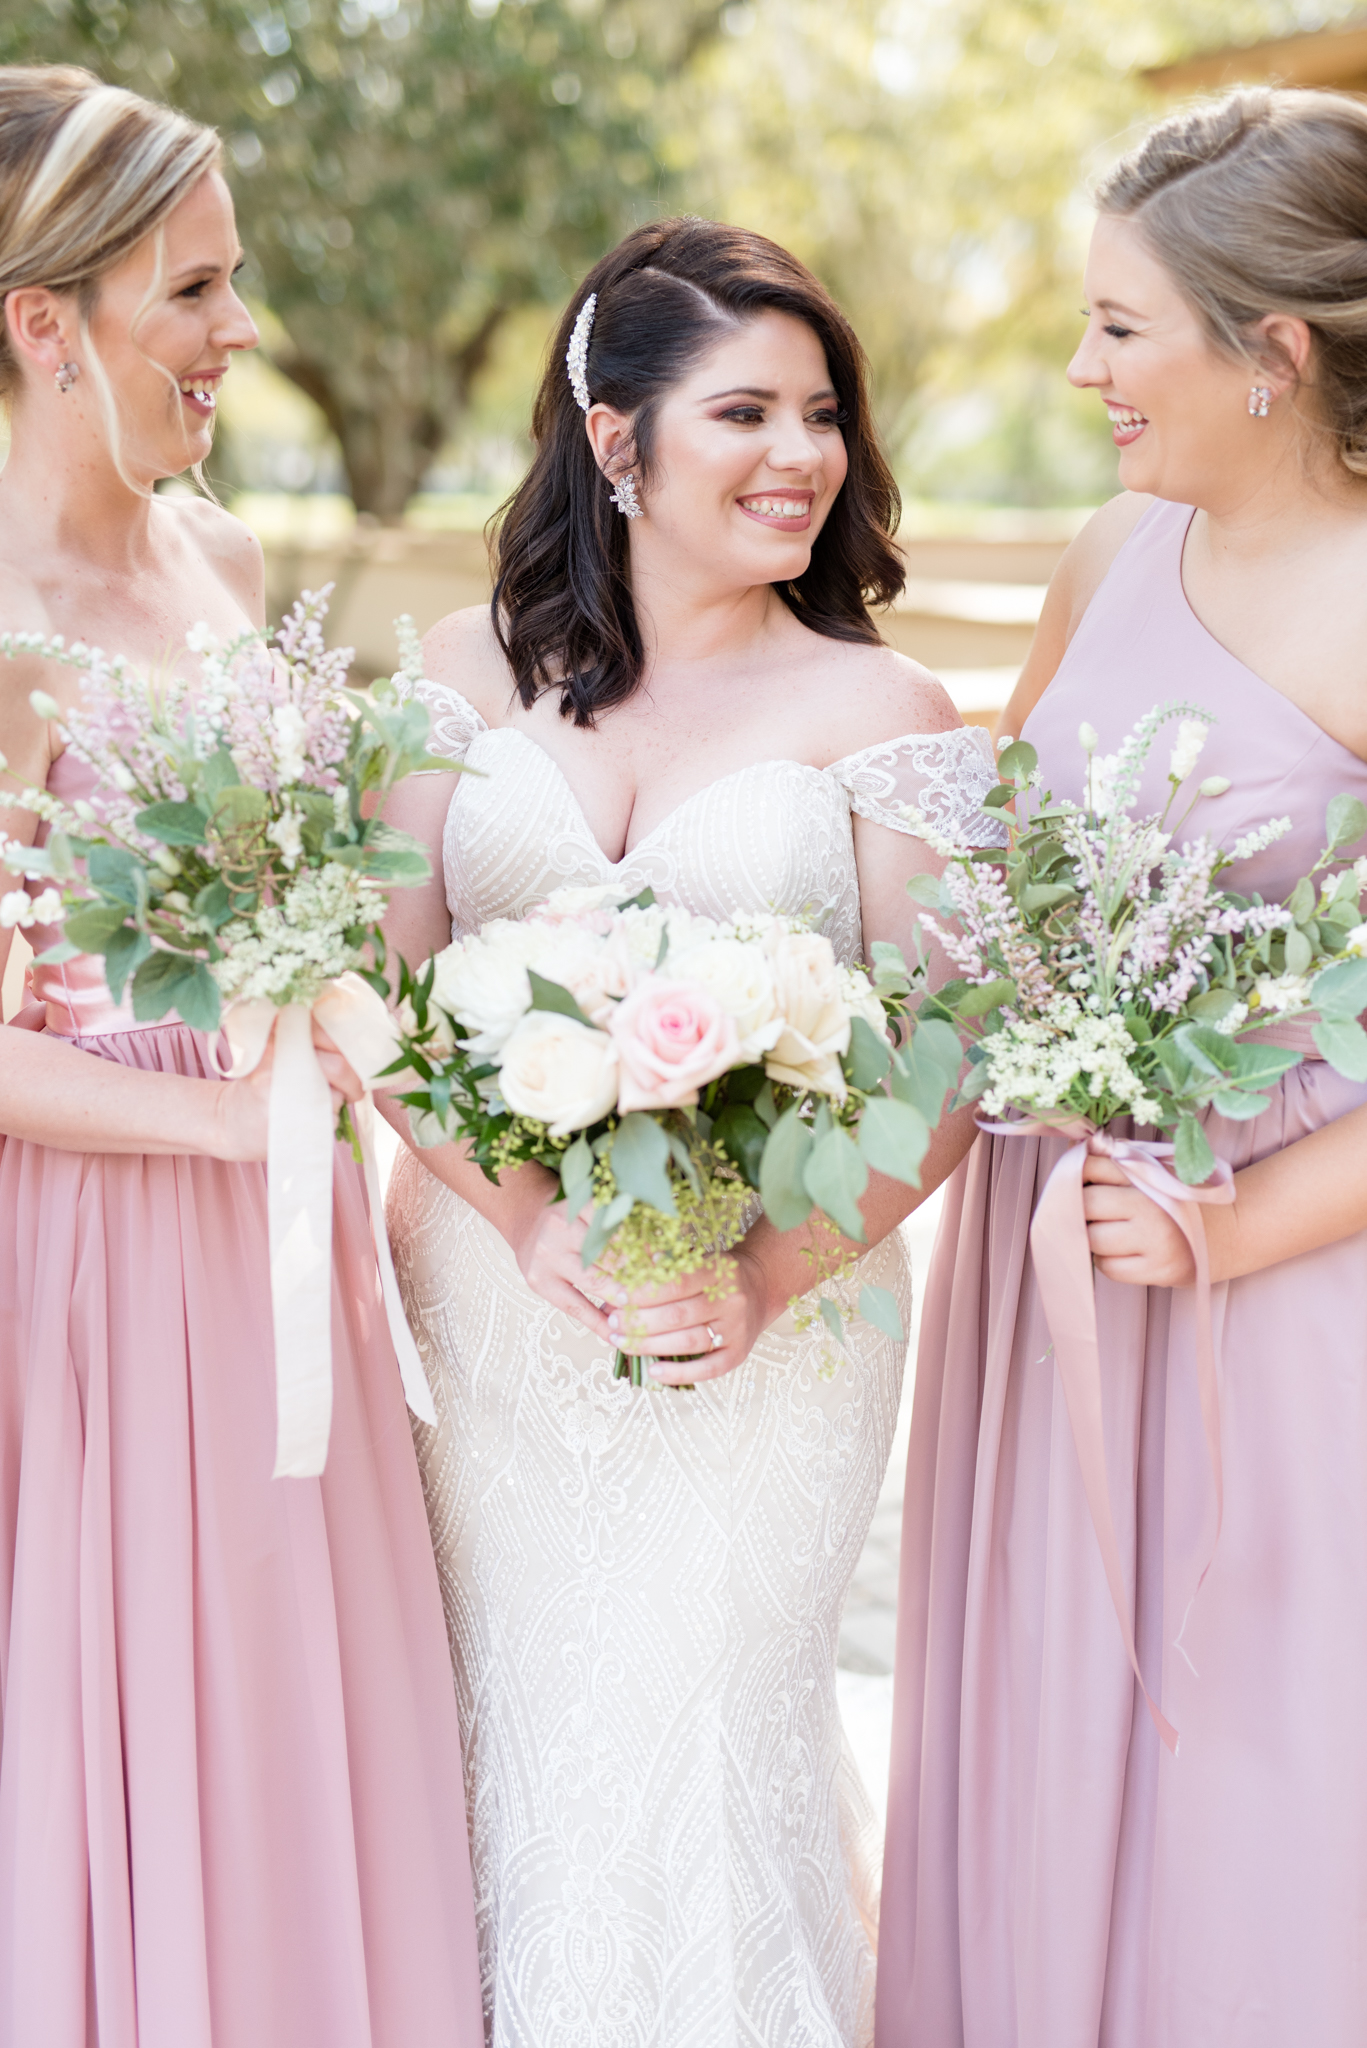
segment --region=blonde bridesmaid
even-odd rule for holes
[[[323,1478],[273,1480],[274,1394],[265,1185],[266,1082],[212,1079],[203,1039],[174,1020],[146,1028],[109,999],[98,958],[34,970],[32,1003],[0,1045],[0,2048],[475,2048],[482,2038],[456,1711],[425,1513],[356,1170],[338,1157],[332,1317],[336,1388],[330,1454]],[[200,619],[225,636],[262,622],[261,552],[244,528],[209,503],[153,496],[154,483],[209,454],[213,409],[231,358],[258,338],[232,283],[241,255],[214,134],[77,70],[0,70],[0,389],[12,412],[12,444],[0,487],[0,622],[161,661]],[[0,744],[15,776],[69,800],[92,795],[90,778],[28,704],[36,683],[70,703],[71,671],[0,665]],[[355,1096],[355,1076],[325,1051],[333,1091]],[[35,820],[0,813],[16,836]]]

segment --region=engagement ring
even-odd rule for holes
[[[711,1346],[714,1351],[723,1347],[725,1339],[708,1324],[707,1333],[711,1341]]]

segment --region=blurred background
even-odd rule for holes
[[[1006,699],[1060,548],[1113,485],[1114,457],[1103,409],[1063,381],[1077,320],[1091,181],[1173,97],[1259,75],[1333,82],[1367,74],[1367,35],[1343,15],[1284,0],[280,0],[2,0],[0,61],[73,61],[215,124],[226,138],[262,351],[235,363],[222,403],[212,482],[266,543],[274,611],[303,586],[335,580],[334,629],[369,675],[392,666],[394,613],[411,610],[420,627],[487,592],[482,526],[525,467],[529,407],[552,324],[588,265],[634,223],[680,210],[738,221],[774,235],[814,266],[847,308],[871,355],[879,415],[906,503],[907,592],[887,635],[944,675],[965,716],[988,722]]]
[[[421,627],[489,592],[483,527],[527,464],[527,422],[550,331],[586,268],[633,224],[690,211],[757,227],[792,248],[824,278],[848,311],[871,356],[878,413],[905,502],[906,595],[885,625],[886,637],[942,675],[966,719],[991,725],[1010,692],[1061,548],[1114,485],[1114,453],[1102,405],[1070,391],[1062,375],[1077,335],[1091,183],[1153,119],[1190,96],[1262,79],[1367,91],[1367,15],[1280,0],[279,0],[0,0],[0,62],[73,61],[215,124],[225,136],[247,262],[243,283],[264,341],[227,379],[210,476],[219,495],[265,542],[273,618],[300,589],[334,582],[333,640],[353,644],[362,676],[390,670],[395,614],[410,611]],[[887,1484],[846,1609],[839,1673],[845,1722],[875,1798],[885,1794],[897,1560],[909,1404],[905,1401]],[[906,1227],[921,1277],[936,1227],[933,1200]],[[4,1014],[17,1002],[23,947],[16,947]]]

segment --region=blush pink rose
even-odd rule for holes
[[[652,1110],[697,1103],[699,1088],[740,1061],[740,1050],[735,1022],[700,983],[649,976],[616,1007],[608,1027],[617,1048],[619,1061],[619,1111]]]

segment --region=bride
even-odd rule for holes
[[[788,1308],[812,1283],[804,1232],[780,1235],[760,1217],[727,1262],[730,1293],[709,1298],[703,1274],[634,1304],[579,1261],[585,1225],[550,1202],[557,1183],[532,1165],[494,1186],[452,1145],[403,1157],[390,1194],[390,1232],[440,1415],[419,1445],[460,1696],[487,2018],[495,2048],[723,2048],[847,2048],[870,2039],[874,1924],[867,1807],[843,1746],[834,1692],[837,1625],[889,1454],[905,1350],[856,1319],[838,1356]],[[912,944],[911,874],[940,865],[901,814],[912,800],[945,832],[989,841],[979,802],[995,778],[985,734],[965,730],[939,684],[881,643],[864,601],[897,594],[896,489],[874,439],[859,343],[825,291],[790,255],[753,233],[687,219],[642,228],[599,264],[565,317],[535,411],[536,458],[501,527],[495,608],[453,614],[429,636],[427,701],[439,750],[481,772],[411,779],[390,807],[394,822],[429,839],[443,884],[396,893],[390,939],[414,963],[491,917],[517,915],[557,886],[613,886],[620,901],[643,890],[718,919],[766,909],[817,916],[847,964],[877,939]],[[895,1227],[919,1196],[876,1176],[863,1203],[869,1242],[848,1286],[887,1285],[910,1317],[908,1262]],[[664,1359],[655,1376],[696,1390],[633,1389],[610,1373],[626,1316],[634,1348]],[[922,1167],[926,1193],[954,1167],[972,1133],[951,1119]]]

